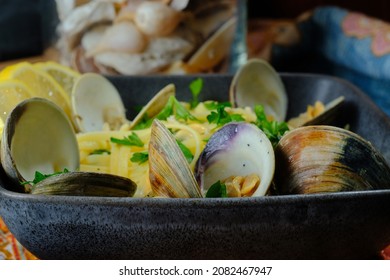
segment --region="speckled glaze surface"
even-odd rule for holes
[[[0,214],[11,231],[24,247],[41,259],[367,259],[378,258],[380,250],[390,243],[390,190],[311,195],[297,195],[234,199],[144,199],[46,196],[21,194],[11,191],[3,171],[0,175]],[[371,142],[390,163],[390,120],[363,93],[344,81],[326,76],[287,74],[281,74],[289,96],[289,116],[294,116],[305,110],[307,105],[319,100],[327,102],[341,93],[347,99],[337,125],[343,126],[348,123],[351,129]],[[196,77],[160,77],[110,77],[121,93],[130,119],[134,114],[131,109],[144,104],[161,88],[169,82],[176,83],[178,99],[190,99],[189,82]],[[203,99],[227,100],[231,76],[209,75],[204,77]]]

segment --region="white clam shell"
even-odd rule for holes
[[[238,70],[234,76],[230,88],[230,100],[233,105],[237,107],[241,107],[259,105],[263,106],[266,114],[271,116],[278,121],[284,121],[286,117],[287,111],[288,99],[284,85],[278,73],[266,61],[259,59],[251,59]]]
[[[72,107],[75,119],[75,122],[79,131],[83,132],[98,131],[102,130],[105,124],[108,124],[111,129],[118,129],[123,124],[127,122],[126,118],[125,109],[120,96],[116,88],[106,78],[101,75],[93,73],[88,73],[82,75],[75,83],[72,94]]]
[[[78,145],[74,131],[71,122],[62,110],[55,104],[45,99],[39,98],[31,98],[23,101],[17,105],[7,118],[2,136],[1,147],[1,161],[4,169],[9,178],[17,185],[22,181],[33,181],[36,171],[46,174],[62,171],[66,168],[70,171],[78,170],[79,166],[79,156]]]
[[[222,181],[231,176],[246,176],[250,174],[256,174],[260,179],[260,184],[251,196],[262,196],[266,194],[270,186],[273,179],[275,168],[275,157],[273,148],[271,143],[265,134],[259,128],[252,124],[242,122],[238,123],[232,122],[224,126],[211,136],[204,150],[200,156],[197,163],[195,174],[203,193],[206,193],[210,186],[217,182],[218,180]]]

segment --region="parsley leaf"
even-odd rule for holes
[[[60,174],[67,173],[70,171],[67,169],[65,167],[63,171],[61,171],[49,174],[44,174],[38,171],[35,172],[34,179],[31,181],[21,182],[22,186],[23,185],[27,184],[34,185],[40,182],[49,177],[54,176]]]
[[[167,120],[169,116],[174,115],[175,115],[177,119],[182,119],[186,121],[189,119],[192,120],[197,120],[177,99],[173,96],[171,96],[168,100],[168,101],[162,110],[153,118],[150,117],[145,114],[142,121],[133,128],[136,130],[148,128],[150,127],[152,123],[154,118],[156,118],[160,120]]]
[[[148,152],[136,152],[138,153],[134,153],[130,160],[133,162],[141,164],[147,161],[148,161],[148,156],[149,156]]]
[[[178,119],[182,119],[186,121],[189,119],[192,120],[196,120],[196,118],[192,115],[190,113],[175,97],[174,99],[175,111],[175,115]]]
[[[219,180],[211,186],[208,190],[206,194],[206,197],[209,198],[220,198],[218,197],[224,198],[229,196],[227,196],[227,192],[226,185]]]
[[[211,101],[207,101],[203,103],[208,110],[212,111],[210,110],[216,110],[219,106],[228,107],[232,107],[231,103],[229,102],[223,102]]]
[[[225,109],[226,105],[224,104],[219,104],[217,107],[217,111],[212,111],[207,117],[207,121],[208,119],[209,123],[214,123],[220,126],[233,121],[244,121],[244,119],[241,115],[237,114],[232,114],[230,115]]]
[[[245,121],[245,119],[241,116],[243,115],[237,114],[230,114],[230,116],[231,120],[236,122]]]
[[[140,130],[145,129],[150,127],[153,121],[153,118],[151,118],[145,113],[143,116],[142,120],[132,129],[136,130]]]
[[[259,105],[256,105],[254,110],[257,117],[255,124],[256,125],[264,132],[271,142],[274,148],[276,146],[283,135],[289,130],[288,126],[286,122],[268,121],[265,113],[264,110],[263,106]]]
[[[171,115],[173,115],[174,109],[174,99],[176,99],[175,97],[171,96],[168,100],[168,101],[164,107],[160,112],[161,113],[157,114],[156,118],[160,120],[165,120]]]
[[[188,148],[188,147],[183,144],[180,140],[176,140],[187,161],[189,163],[191,163],[193,159],[194,156],[193,155],[189,149]]]
[[[171,96],[168,101],[165,107],[160,112],[157,116],[156,118],[160,120],[166,120],[169,116],[174,115],[175,115],[177,119],[182,119],[186,121],[189,119],[193,120],[197,119],[192,115],[190,113],[174,96]]]
[[[198,98],[201,91],[203,87],[203,81],[201,78],[197,78],[191,82],[189,86],[192,96],[193,99],[192,100],[190,103],[190,105],[192,109],[196,107],[199,103],[199,99]]]
[[[132,132],[132,134],[122,139],[120,139],[112,137],[110,139],[111,142],[122,145],[135,146],[142,147],[145,145],[135,132]]]

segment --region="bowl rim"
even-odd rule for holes
[[[355,191],[331,193],[303,194],[274,195],[255,197],[227,198],[157,198],[111,197],[83,196],[47,195],[34,195],[26,193],[19,193],[5,189],[0,182],[0,210],[1,208],[1,200],[6,199],[14,201],[22,201],[26,203],[37,204],[50,204],[79,205],[90,205],[127,207],[140,205],[153,208],[169,206],[197,207],[204,208],[219,206],[223,207],[228,206],[234,206],[257,207],[264,204],[276,204],[293,203],[298,201],[310,203],[316,201],[343,201],[352,199],[374,199],[377,197],[390,196],[390,189],[381,189],[361,191]]]

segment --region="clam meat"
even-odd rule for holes
[[[212,185],[218,181],[226,182],[228,194],[231,189],[231,196],[262,196],[266,194],[272,182],[275,168],[275,160],[273,146],[263,131],[253,124],[242,122],[233,122],[225,125],[211,136],[199,158],[196,167],[195,174],[203,194],[205,194]]]

